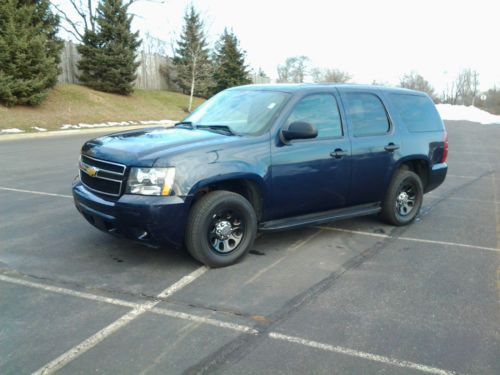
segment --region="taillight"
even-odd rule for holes
[[[445,130],[444,137],[444,146],[441,163],[445,163],[447,161],[448,151],[448,134]]]

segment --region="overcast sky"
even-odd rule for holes
[[[182,17],[187,5],[192,3],[201,13],[213,42],[226,26],[234,30],[247,54],[247,62],[254,68],[262,67],[269,76],[276,78],[276,66],[290,56],[305,55],[310,58],[312,66],[337,68],[349,72],[357,83],[370,83],[374,80],[396,85],[404,73],[415,70],[424,76],[439,92],[454,78],[460,69],[469,67],[480,72],[481,89],[485,90],[496,84],[500,87],[500,2],[496,0],[414,0],[410,1],[400,0],[309,0],[305,1],[281,0],[167,0],[164,4],[139,1],[130,8],[137,16],[134,21],[134,27],[165,40],[171,40],[173,34],[178,34],[182,26]]]

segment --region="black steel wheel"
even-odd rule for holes
[[[399,170],[394,176],[390,184],[383,203],[381,215],[384,220],[390,224],[400,226],[410,224],[417,216],[421,207],[423,199],[423,185],[419,176],[414,172],[407,170]]]
[[[402,216],[402,217],[410,215],[415,206],[417,200],[417,196],[418,186],[414,180],[408,179],[401,184],[398,192],[396,196],[396,202],[395,206],[396,214]]]
[[[185,237],[186,246],[191,255],[199,261],[210,267],[222,267],[234,264],[245,256],[254,242],[257,230],[257,219],[253,208],[249,201],[239,194],[227,191],[215,191],[206,194],[194,204],[189,214]]]
[[[213,215],[208,228],[208,239],[213,251],[222,254],[227,254],[235,250],[242,241],[244,234],[245,224],[238,212],[233,210],[224,209]]]

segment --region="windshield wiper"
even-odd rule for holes
[[[200,129],[206,129],[212,131],[219,132],[217,133],[222,133],[230,135],[236,135],[236,134],[229,126],[223,125],[199,125],[195,128]]]
[[[178,127],[186,128],[193,129],[195,129],[196,128],[191,121],[182,121],[177,123],[173,126]]]

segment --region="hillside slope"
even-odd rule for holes
[[[80,85],[66,84],[58,84],[50,93],[46,100],[39,106],[34,108],[30,107],[19,106],[12,108],[7,108],[0,105],[0,129],[16,128],[26,131],[33,131],[33,127],[38,127],[53,130],[59,129],[64,124],[115,122],[137,120],[160,120],[164,119],[179,120],[186,116],[185,109],[188,103],[188,96],[174,92],[147,90],[136,90],[133,95],[127,97],[95,91]],[[194,102],[195,106],[200,104],[203,100],[195,98]]]

